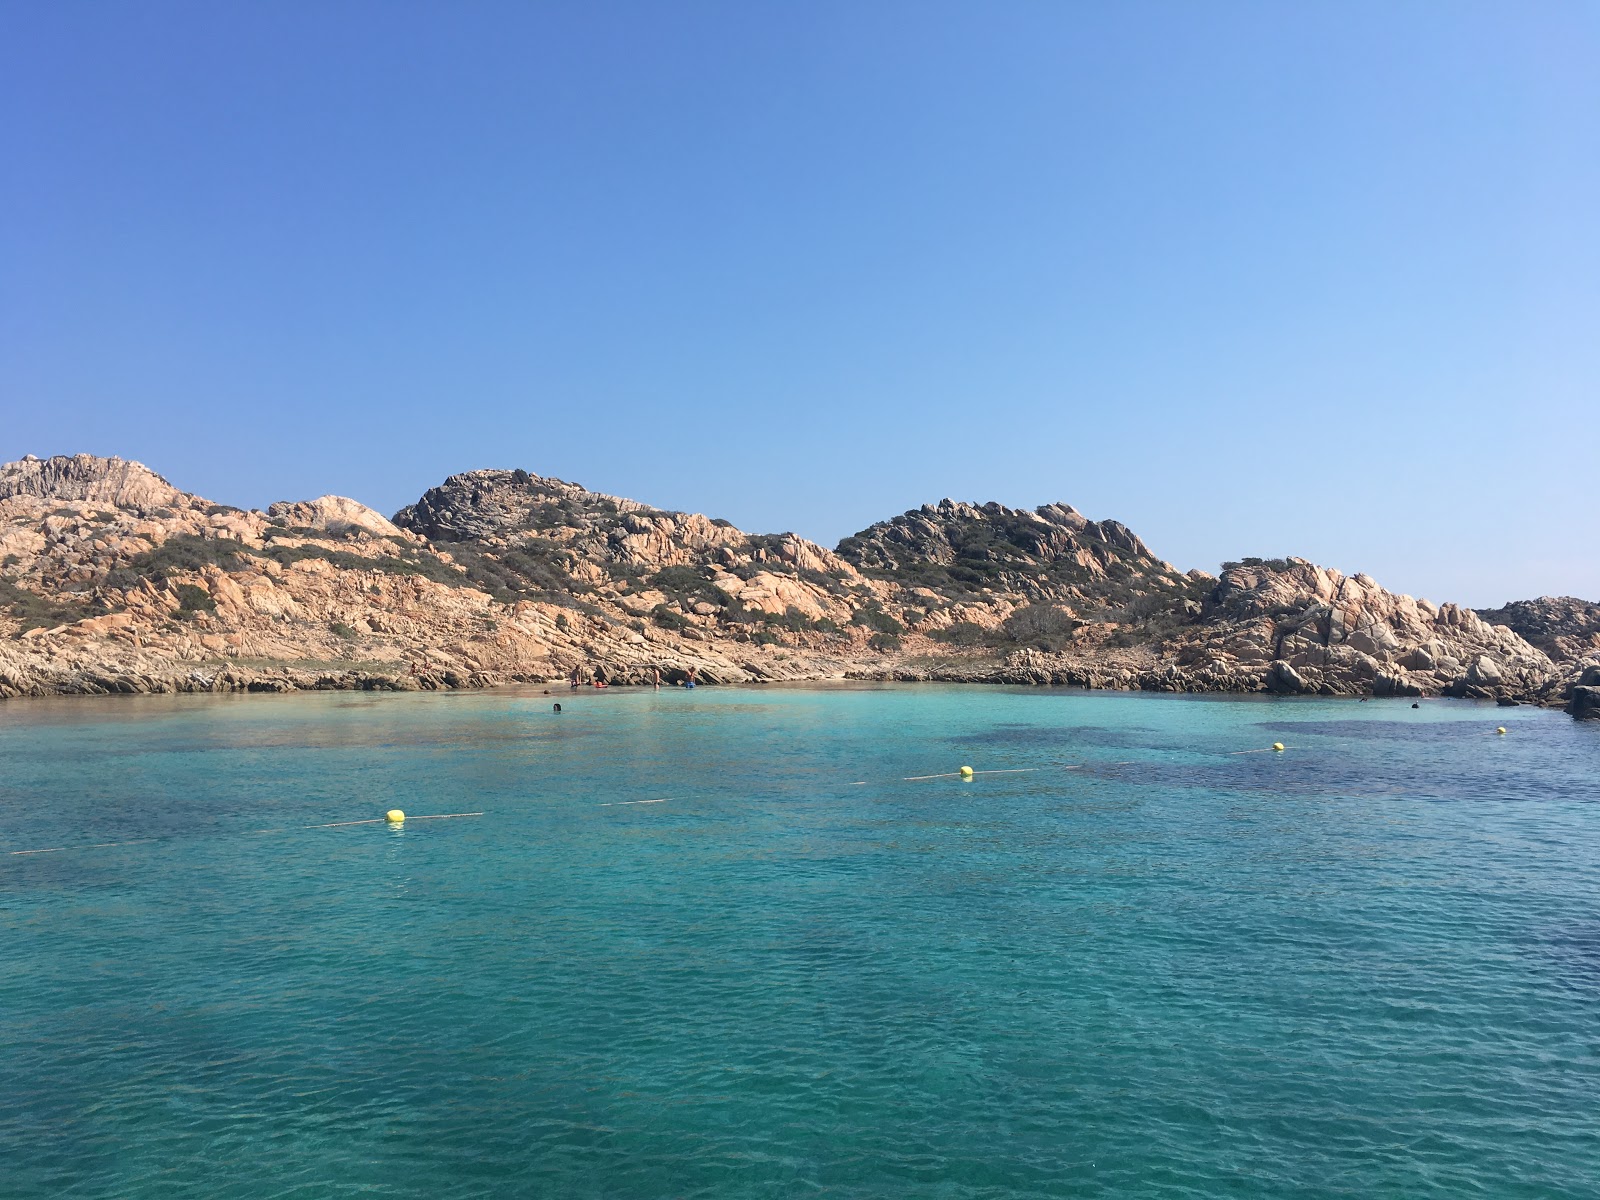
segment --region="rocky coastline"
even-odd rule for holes
[[[1214,576],[1174,569],[1117,521],[1092,522],[1064,503],[1028,510],[943,500],[879,523],[829,549],[792,534],[752,535],[702,515],[670,512],[516,469],[454,475],[389,519],[349,498],[328,496],[245,511],[182,491],[139,463],[80,454],[0,464],[0,698],[65,694],[452,689],[596,679],[615,684],[869,679],[1067,686],[1153,691],[1457,697],[1564,707],[1576,717],[1600,718],[1600,604],[1547,597],[1480,612],[1391,593],[1365,575],[1348,576],[1302,559],[1241,559]]]

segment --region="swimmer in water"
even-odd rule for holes
[[[553,704],[553,711],[558,714],[562,712],[562,708],[561,703],[557,702]]]

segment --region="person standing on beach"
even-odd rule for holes
[[[653,668],[653,686],[655,690],[659,690],[661,684],[661,680],[659,668]]]

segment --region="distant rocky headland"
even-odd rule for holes
[[[581,679],[718,683],[849,678],[1069,685],[1162,691],[1461,697],[1564,706],[1577,716],[1600,716],[1600,604],[1548,597],[1477,612],[1388,592],[1366,575],[1347,576],[1298,558],[1228,562],[1219,577],[1175,570],[1118,521],[1090,521],[1064,503],[1026,510],[945,500],[881,521],[830,550],[792,534],[750,535],[721,520],[655,508],[521,470],[483,470],[452,476],[389,519],[351,499],[329,496],[246,511],[183,492],[138,462],[79,454],[0,465],[0,696],[198,691],[415,690]]]

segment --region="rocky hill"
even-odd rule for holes
[[[1128,528],[1115,521],[1091,522],[1067,504],[1050,504],[1031,511],[1010,509],[996,503],[977,506],[946,499],[874,525],[841,543],[839,554],[867,575],[945,598],[1005,594],[1099,610],[1124,605],[1143,595],[1159,595],[1183,600],[1210,578],[1199,573],[1186,576],[1156,557]]]
[[[1567,700],[1567,710],[1578,717],[1600,719],[1600,605],[1571,597],[1542,597],[1534,600],[1513,602],[1494,610],[1478,610],[1478,615],[1491,623],[1506,627],[1546,653],[1555,663],[1563,681],[1558,693]]]
[[[1175,570],[1117,521],[1092,522],[1065,504],[1024,510],[943,500],[869,527],[832,551],[792,534],[748,535],[722,520],[663,510],[519,470],[480,470],[450,477],[389,520],[347,497],[275,503],[264,512],[234,509],[181,491],[138,463],[81,455],[0,466],[0,696],[60,692],[329,688],[434,688],[584,678],[723,682],[863,676],[1189,690],[1469,696],[1544,703],[1569,700],[1585,663],[1567,617],[1547,621],[1559,661],[1503,623],[1455,606],[1418,601],[1298,559],[1229,563],[1220,578]]]
[[[1390,593],[1366,575],[1347,576],[1298,558],[1272,563],[1230,564],[1206,601],[1201,630],[1179,655],[1179,661],[1209,658],[1232,664],[1268,664],[1266,684],[1269,690],[1331,694],[1426,695],[1540,697],[1555,673],[1550,658],[1505,628],[1491,625],[1468,609]]]
[[[851,566],[830,551],[795,535],[750,535],[700,515],[666,511],[522,471],[482,470],[453,476],[396,515],[395,524],[443,548],[468,566],[475,580],[500,599],[529,598],[611,604],[673,630],[706,625],[735,632],[778,623],[794,631],[847,623],[858,609],[872,603],[873,593]]]
[[[1542,597],[1534,600],[1512,602],[1497,609],[1477,610],[1478,615],[1490,623],[1508,628],[1558,662],[1600,658],[1600,605],[1571,597]]]
[[[573,673],[620,682],[694,677],[707,683],[837,676],[845,663],[876,665],[870,627],[849,623],[856,611],[876,611],[872,589],[831,553],[793,536],[751,537],[700,516],[666,513],[520,472],[477,472],[454,477],[390,521],[352,499],[330,496],[247,512],[179,491],[139,463],[81,455],[0,466],[0,694],[356,687],[408,689],[562,679]]]

